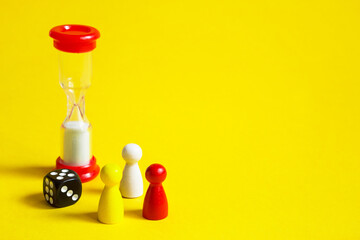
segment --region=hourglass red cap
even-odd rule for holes
[[[100,36],[99,31],[95,28],[90,26],[82,25],[76,25],[72,24],[70,25],[63,25],[57,26],[51,29],[49,34],[54,40],[54,47],[61,51],[75,53],[82,53],[92,51],[96,46],[96,41]]]

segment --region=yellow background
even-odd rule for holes
[[[360,239],[360,174],[359,45],[359,1],[192,1],[188,0],[136,1],[2,1],[0,7],[0,137],[0,217],[1,239]],[[77,204],[64,209],[54,209],[47,206],[42,197],[42,177],[53,167],[60,150],[60,126],[66,114],[66,97],[58,83],[57,55],[48,33],[51,27],[67,23],[87,24],[99,28],[101,35],[94,56],[94,81],[87,95],[87,115],[94,128],[94,153],[100,165],[115,162],[123,166],[120,149],[129,142],[138,143],[143,149],[143,158],[140,162],[142,173],[150,163],[160,162],[167,168],[168,176],[164,184],[169,203],[169,215],[167,219],[155,222],[141,219],[142,199],[125,200],[125,218],[123,223],[111,226],[96,222],[97,205],[103,185],[99,178],[84,185],[83,196]]]

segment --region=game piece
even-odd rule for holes
[[[162,183],[165,179],[167,175],[166,169],[162,165],[158,164],[151,164],[147,169],[145,174],[146,178],[150,183],[150,184],[146,193],[143,206],[143,217],[150,220],[158,220],[166,218],[168,214],[168,204],[167,199]]]
[[[140,197],[143,193],[143,182],[141,172],[138,163],[142,156],[142,149],[137,144],[131,143],[125,146],[122,151],[122,156],[126,163],[123,172],[123,176],[120,185],[120,190],[123,197],[128,198],[135,198]]]
[[[60,208],[72,205],[76,203],[80,199],[82,192],[82,184],[78,174],[74,171],[67,169],[57,169],[59,170],[54,170],[50,172],[44,177],[43,182],[43,192],[45,199],[51,206]]]
[[[100,169],[96,162],[96,160],[91,151],[91,139],[92,127],[85,115],[85,92],[91,86],[92,68],[92,55],[91,51],[96,48],[96,41],[100,36],[99,31],[93,27],[82,25],[63,25],[54,27],[50,31],[50,35],[54,40],[54,47],[59,50],[60,84],[67,96],[67,115],[61,126],[62,136],[62,151],[56,162],[56,168],[59,169],[63,168],[70,169],[78,173],[82,182],[86,182],[95,178],[98,174]]]
[[[106,164],[102,169],[100,173],[100,179],[104,182],[105,186],[103,191],[101,195],[98,207],[98,220],[103,223],[108,224],[113,224],[117,223],[122,220],[124,215],[124,211],[123,200],[119,190],[119,185],[122,175],[120,168],[117,164]]]

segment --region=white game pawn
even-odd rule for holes
[[[140,197],[143,193],[143,182],[141,172],[138,163],[142,156],[142,149],[136,144],[130,143],[125,146],[122,151],[122,156],[126,163],[123,172],[123,176],[120,185],[120,191],[123,197],[128,198],[135,198]]]

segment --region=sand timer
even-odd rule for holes
[[[59,50],[59,71],[60,84],[64,91],[67,97],[67,115],[61,127],[61,139],[62,145],[60,157],[56,161],[56,169],[65,168],[73,170],[79,174],[83,183],[91,180],[97,176],[99,172],[99,167],[96,163],[96,159],[92,154],[92,145],[91,141],[92,135],[92,127],[85,114],[85,94],[91,83],[92,73],[92,51],[96,46],[96,39],[100,37],[99,31],[93,27],[82,25],[63,25],[54,27],[50,31],[50,35],[54,40],[54,47]]]

